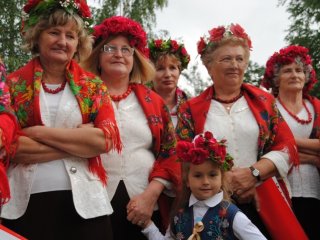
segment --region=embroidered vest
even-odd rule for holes
[[[226,201],[223,201],[214,207],[208,209],[202,219],[202,223],[204,224],[204,229],[200,235],[202,240],[224,239],[227,240],[237,239],[234,234],[232,226],[235,215],[240,210],[233,204]],[[173,233],[177,239],[181,240],[186,239],[192,234],[192,230],[194,225],[193,206],[191,206],[181,210],[174,218],[171,224]]]

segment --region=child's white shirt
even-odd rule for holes
[[[233,226],[233,231],[235,236],[240,240],[266,240],[266,239],[256,226],[239,210],[234,217]],[[193,205],[194,221],[195,223],[197,219],[202,219],[204,215],[210,207],[213,207],[220,203],[223,199],[223,192],[220,192],[208,199],[203,201],[199,201],[192,193],[189,200],[189,206]],[[149,226],[142,230],[142,233],[150,240],[172,240],[174,239],[171,235],[169,226],[164,237],[159,230],[153,222]]]

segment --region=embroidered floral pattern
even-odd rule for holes
[[[3,64],[0,59],[0,113],[9,107],[10,97],[8,90],[8,88],[6,84],[5,85],[6,77],[6,69],[4,64]]]

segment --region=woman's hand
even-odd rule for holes
[[[318,168],[320,168],[320,159],[319,155],[310,154],[302,152],[299,152],[299,159],[301,164],[310,164],[314,165]]]
[[[133,223],[142,227],[146,226],[144,225],[149,222],[153,214],[154,208],[159,197],[164,188],[163,184],[156,180],[152,180],[144,192],[132,198],[129,202],[127,206],[127,219]]]

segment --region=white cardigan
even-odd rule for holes
[[[90,172],[88,168],[88,161],[82,158],[76,157],[70,157],[55,161],[63,161],[68,178],[69,176],[74,203],[76,210],[80,216],[86,219],[110,214],[113,212],[107,192],[106,188],[102,184],[98,177]],[[30,197],[32,187],[32,183],[37,169],[38,164],[19,164],[15,166],[11,165],[8,171],[8,175],[11,193],[11,198],[9,202],[2,207],[1,217],[7,219],[16,219],[22,216],[26,211]],[[66,85],[58,109],[54,127],[73,128],[80,124],[82,119],[78,103],[77,102],[68,85]],[[43,123],[47,126],[50,126],[50,116],[43,91],[42,89],[40,92],[40,110]]]

